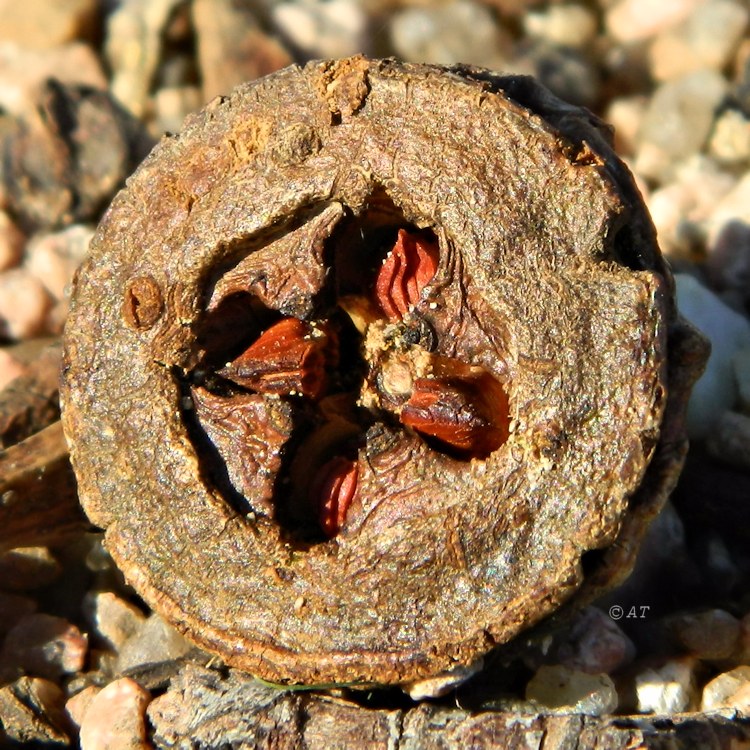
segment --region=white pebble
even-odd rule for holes
[[[691,438],[702,439],[713,430],[723,412],[733,408],[738,399],[738,386],[734,379],[733,358],[739,350],[750,347],[750,322],[744,317],[728,307],[714,294],[692,277],[685,274],[675,274],[678,309],[689,321],[703,332],[711,341],[712,352],[703,375],[694,386],[688,409],[688,433]]]
[[[527,35],[545,40],[553,44],[575,48],[580,48],[590,43],[597,33],[597,22],[595,17],[589,9],[581,5],[575,4],[564,4],[562,5],[552,5],[541,11],[529,11],[523,17],[523,26]]]
[[[690,156],[700,152],[712,129],[715,112],[727,93],[728,83],[722,75],[715,71],[701,69],[658,87],[651,98],[639,136],[640,144],[634,167],[639,174],[662,183],[674,174],[676,165]]]
[[[505,64],[505,51],[510,48],[510,42],[498,26],[489,8],[471,0],[455,0],[447,3],[407,8],[392,15],[390,22],[391,43],[398,56],[405,60],[443,64],[466,63],[501,69]]]
[[[409,695],[411,699],[417,701],[429,698],[437,698],[445,695],[479,672],[483,667],[484,663],[482,659],[468,666],[461,666],[430,678],[415,681],[402,685],[403,690]]]
[[[695,663],[692,658],[682,658],[669,661],[657,668],[646,669],[636,676],[637,710],[641,713],[652,713],[660,715],[678,713],[687,710],[695,700],[695,681],[694,677]]]
[[[606,27],[608,32],[615,40],[625,43],[630,43],[647,39],[674,26],[686,18],[702,0],[661,0],[657,3],[652,0],[621,0],[610,7],[606,16]]]
[[[750,715],[750,666],[744,665],[722,674],[710,681],[705,687],[703,691],[701,706],[701,711],[709,711],[721,708],[733,708]]]
[[[593,675],[573,670],[561,665],[545,666],[539,668],[526,687],[526,699],[556,710],[558,712],[582,714],[599,716],[614,711],[617,706],[618,698],[614,683],[608,675],[604,674]]]
[[[750,160],[750,122],[743,113],[737,110],[731,109],[726,111],[716,120],[709,144],[709,151],[717,160],[725,164],[740,164]]]
[[[357,0],[330,0],[326,3],[315,0],[294,0],[294,2],[273,3],[271,12],[273,21],[278,30],[298,48],[308,56],[326,58],[338,58],[368,51],[370,44],[368,17]]]

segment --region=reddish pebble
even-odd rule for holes
[[[150,693],[130,678],[122,678],[109,684],[91,700],[84,714],[80,732],[80,742],[81,750],[146,750],[151,747],[147,740],[147,735],[145,711],[151,699]]]
[[[29,674],[58,680],[63,674],[71,674],[83,669],[88,648],[88,640],[76,626],[62,618],[41,613],[29,615],[19,620],[7,635],[0,658],[0,663],[6,668],[17,668]]]

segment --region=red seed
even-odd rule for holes
[[[434,276],[438,266],[439,256],[437,244],[421,235],[400,229],[394,246],[387,257],[377,276],[375,284],[375,294],[378,304],[386,315],[393,320],[401,319],[408,311],[411,306],[417,303],[424,288]]]
[[[498,448],[507,440],[509,433],[509,415],[507,395],[501,385],[490,375],[486,373],[475,377],[450,377],[420,378],[415,381],[412,394],[400,413],[401,422],[422,434],[434,438],[459,453],[472,457],[484,458]]]
[[[247,350],[221,370],[220,374],[243,386],[261,393],[271,393],[283,395],[294,393],[316,398],[320,396],[326,385],[325,367],[327,362],[327,347],[331,342],[328,334],[307,322],[294,318],[284,318],[267,329]]]
[[[313,485],[312,493],[318,509],[318,515],[321,528],[328,538],[332,538],[339,532],[345,521],[347,513],[357,489],[358,479],[358,462],[343,457],[337,456],[325,464],[321,468]]]

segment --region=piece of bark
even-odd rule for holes
[[[25,366],[24,373],[9,383],[6,388],[0,391],[0,448],[5,448],[19,442],[53,423],[59,419],[59,375],[61,355],[61,346],[58,340],[52,343],[47,339],[37,342],[26,342],[11,349]]]
[[[30,747],[40,746],[49,747],[68,747],[70,743],[69,733],[70,725],[64,713],[64,694],[57,685],[43,678],[24,676],[13,683],[0,688],[0,742],[8,742],[9,746]]]
[[[60,422],[58,421],[20,443],[0,451],[0,552],[17,547],[58,543],[87,528],[87,523],[78,503],[75,478],[69,462],[68,449]]]
[[[528,713],[507,713],[495,711],[471,711],[425,703],[409,709],[371,709],[343,699],[318,693],[287,692],[265,685],[232,669],[225,677],[220,672],[187,664],[164,695],[153,700],[147,713],[153,728],[152,740],[158,749],[183,747],[186,742],[201,748],[229,745],[238,750],[272,748],[336,749],[397,747],[406,750],[426,750],[463,747],[517,749],[541,746],[546,750],[602,750],[628,750],[632,748],[673,748],[679,750],[700,747],[715,750],[728,750],[750,740],[750,722],[720,715],[686,714],[669,717],[605,717],[536,713],[530,705]]]
[[[467,664],[550,614],[583,590],[579,604],[626,573],[643,530],[674,484],[687,447],[682,416],[690,386],[706,355],[701,338],[676,317],[670,278],[633,179],[611,150],[603,127],[583,110],[565,105],[532,81],[465,67],[447,69],[357,58],[293,67],[241,88],[190,119],[179,137],[162,141],[109,209],[79,275],[65,342],[63,418],[84,506],[93,522],[106,529],[107,548],[143,599],[195,641],[233,665],[277,681],[384,683],[411,681]],[[269,437],[281,469],[259,448],[257,465],[271,473],[256,484],[242,482],[243,429],[262,437],[278,398],[292,409],[293,430],[281,451]],[[243,410],[241,430],[195,395],[200,387],[231,403],[247,392],[252,382],[253,408]],[[302,499],[307,491],[321,507],[323,537],[310,535]],[[215,301],[222,278],[247,267],[246,288]],[[331,392],[307,396],[303,385],[320,367],[331,380]],[[313,251],[290,254],[288,236],[297,231]],[[241,368],[266,357],[270,366],[253,380]],[[346,455],[324,455],[337,439]],[[296,319],[308,333],[287,337]],[[322,354],[311,342],[331,342]]]

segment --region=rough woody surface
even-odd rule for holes
[[[578,750],[646,748],[671,748],[678,750],[699,747],[714,750],[741,746],[750,740],[750,727],[718,713],[712,716],[684,714],[667,717],[598,717],[566,714],[516,713],[497,711],[470,711],[425,703],[409,709],[365,709],[350,700],[308,693],[283,692],[266,686],[232,669],[228,675],[188,664],[173,681],[169,690],[151,703],[147,712],[154,729],[153,741],[156,748],[207,747],[229,744],[234,748],[378,748],[393,747],[424,750],[464,747],[509,749],[543,747],[547,750]]]
[[[106,546],[138,592],[189,637],[233,665],[276,681],[389,683],[416,679],[468,663],[556,610],[581,589],[581,600],[625,574],[643,526],[673,485],[686,448],[681,418],[687,392],[706,352],[674,315],[669,277],[632,179],[591,116],[556,100],[527,79],[501,77],[470,68],[444,69],[354,58],[287,69],[214,102],[189,120],[180,136],[163,140],[118,195],[102,222],[80,274],[64,343],[63,421],[85,511],[106,533]],[[235,387],[248,361],[269,356],[261,339],[230,363],[249,343],[242,327],[265,315],[303,320],[313,331],[300,341],[318,340],[343,309],[366,333],[342,336],[336,392],[330,398]],[[507,397],[507,432],[469,456],[459,441],[436,449],[444,434],[406,420],[407,406],[430,401],[443,362],[457,363]],[[333,476],[317,454],[309,462],[322,476],[336,514],[326,538],[305,536],[297,499],[308,473],[305,437],[317,436],[321,424],[343,429],[349,441]],[[404,227],[436,241],[410,239],[429,267],[406,304],[367,273],[376,256],[370,236]],[[401,374],[415,376],[425,358],[431,362],[406,405],[388,406]],[[392,322],[353,310],[349,292],[373,292]],[[350,381],[346,364],[365,373]],[[302,363],[321,352],[298,351]],[[382,266],[393,271],[393,252]]]

